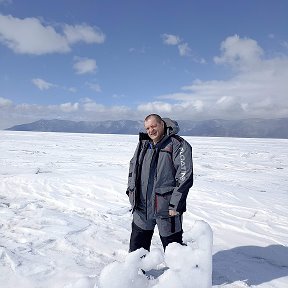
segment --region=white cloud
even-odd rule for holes
[[[73,67],[76,72],[76,74],[83,74],[96,72],[95,71],[97,67],[96,62],[96,60],[87,58],[75,57],[74,59],[75,63],[74,63]]]
[[[69,87],[69,88],[64,89],[72,93],[76,93],[77,92],[77,88],[73,87]]]
[[[83,104],[84,111],[89,112],[105,112],[106,110],[105,106],[92,101],[89,101]]]
[[[109,108],[109,112],[113,113],[113,114],[118,115],[116,116],[120,118],[116,118],[117,120],[120,119],[135,119],[132,113],[131,112],[131,108],[130,108],[126,106],[122,105],[123,106],[112,106],[110,110]],[[133,118],[129,118],[129,113],[132,117]]]
[[[0,4],[11,4],[14,2],[11,0],[0,0]]]
[[[191,54],[191,49],[187,43],[181,43],[183,44],[179,44],[178,47],[180,56],[190,56]]]
[[[98,93],[102,91],[100,85],[96,83],[86,82],[86,85],[92,90]]]
[[[74,87],[67,87],[59,85],[54,84],[40,78],[35,78],[30,81],[37,87],[37,88],[43,91],[44,90],[48,90],[56,87],[62,89],[71,93],[76,93],[77,91],[78,90]]]
[[[245,69],[249,68],[253,66],[259,62],[263,53],[262,49],[255,40],[247,38],[243,38],[241,39],[238,35],[234,35],[225,39],[221,44],[221,48],[222,54],[220,57],[214,57],[215,64],[225,64],[232,65],[240,69]]]
[[[193,106],[197,112],[203,112],[205,106],[203,102],[204,101],[198,100],[196,100],[193,104]]]
[[[288,41],[283,41],[282,44],[283,47],[287,49],[288,49]]]
[[[178,45],[181,41],[180,37],[176,35],[170,34],[163,34],[162,36],[163,42],[164,44],[169,45]]]
[[[159,101],[154,101],[156,102],[150,102],[143,104],[138,105],[137,110],[141,112],[150,113],[170,112],[172,111],[172,107],[173,107],[171,104]]]
[[[70,103],[66,103],[60,104],[60,109],[64,112],[74,112],[78,110],[79,108],[79,103],[75,103],[73,104],[69,102]]]
[[[82,105],[81,107],[82,113],[86,120],[106,120],[133,119],[139,119],[139,113],[136,112],[138,111],[131,111],[133,110],[129,107],[123,105],[117,106],[106,106],[102,104],[100,104],[88,98],[84,99],[82,99]]]
[[[132,53],[145,54],[146,52],[149,48],[150,47],[141,46],[143,47],[137,48],[132,47],[128,49],[129,53]]]
[[[114,94],[113,93],[112,98],[117,99],[121,99],[126,98],[125,94]]]
[[[5,45],[16,53],[25,54],[32,54],[39,55],[49,53],[54,53],[56,52],[61,53],[70,51],[70,48],[67,42],[66,38],[56,32],[52,26],[45,26],[41,23],[39,19],[35,18],[26,18],[24,19],[16,18],[10,15],[6,16],[0,14],[0,42]]]
[[[4,107],[8,107],[12,105],[12,101],[8,99],[0,97],[0,108]]]
[[[215,59],[217,65],[225,65],[233,70],[235,76],[225,80],[195,80],[189,85],[183,87],[174,93],[159,96],[153,101],[142,103],[138,107],[118,106],[107,106],[87,98],[75,103],[65,103],[51,106],[25,104],[15,105],[8,99],[0,97],[0,122],[3,128],[6,123],[17,124],[31,122],[42,118],[47,119],[59,118],[64,119],[97,121],[95,120],[143,119],[145,115],[155,112],[167,117],[178,119],[190,119],[199,120],[215,118],[230,119],[259,117],[264,118],[272,118],[287,117],[288,113],[287,81],[288,77],[288,56],[279,56],[272,58],[267,58],[262,48],[252,39],[230,36],[222,44],[220,53]],[[38,83],[38,88],[49,89],[53,84],[41,79]],[[94,88],[98,89],[97,83]]]
[[[164,34],[162,35],[161,35],[164,44],[167,45],[177,46],[179,53],[180,56],[185,57],[192,57],[192,59],[194,62],[203,64],[206,63],[205,59],[201,58],[195,56],[192,50],[189,46],[189,44],[180,39],[180,37],[176,35],[170,34]]]
[[[99,44],[104,42],[105,40],[105,36],[102,31],[98,28],[96,27],[92,27],[85,24],[72,26],[73,25],[66,25],[68,24],[64,25],[64,33],[69,43],[73,44],[82,41],[86,43],[95,43]]]
[[[34,78],[33,80],[32,78],[32,83],[38,88],[42,91],[45,90],[47,90],[53,87],[57,87],[57,85],[50,83],[42,79],[38,78]]]
[[[220,81],[216,80],[204,81],[196,80],[189,86],[182,87],[182,91],[157,97],[162,100],[173,100],[177,104],[190,109],[190,117],[187,112],[184,107],[182,113],[173,107],[174,114],[176,118],[181,119],[187,117],[196,119],[223,118],[227,119],[236,118],[261,117],[265,118],[288,117],[288,111],[287,83],[288,75],[288,56],[277,57],[270,59],[265,59],[265,55],[263,50],[254,39],[243,38],[233,35],[221,43],[221,55],[214,58],[216,64],[224,64],[236,71],[235,76],[229,79]],[[158,107],[164,106],[165,102]]]
[[[58,32],[53,26],[44,24],[37,18],[25,18],[23,19],[14,17],[10,15],[4,15],[0,14],[0,42],[15,52],[21,54],[28,54],[41,55],[51,53],[66,53],[72,50],[71,49],[70,45],[81,41],[87,43],[103,43],[105,40],[105,35],[97,28],[89,26],[85,24],[72,26],[63,24],[63,33]]]
[[[140,115],[146,115],[152,113],[160,114],[164,117],[171,117],[172,119],[176,119],[180,120],[183,119],[191,119],[191,115],[193,120],[194,119],[193,115],[194,117],[197,113],[201,114],[202,111],[204,107],[204,104],[199,100],[196,101],[175,103],[173,104],[161,101],[156,101],[138,105],[137,110],[138,111]]]

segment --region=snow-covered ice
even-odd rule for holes
[[[127,252],[132,218],[129,209],[129,202],[125,193],[129,161],[137,143],[138,136],[27,132],[0,131],[0,287],[42,288],[47,287],[83,288],[98,287],[104,273],[114,265],[123,268],[124,263],[131,268],[129,257],[135,257]],[[141,260],[146,269],[153,268],[156,276],[148,278],[138,273],[132,280],[141,275],[146,287],[170,287],[174,277],[195,286],[197,275],[193,283],[189,275],[179,273],[195,263],[196,256],[188,257],[189,253],[199,254],[201,247],[193,247],[193,238],[197,237],[197,223],[208,223],[213,231],[213,287],[235,288],[240,287],[283,288],[288,287],[288,162],[288,140],[272,139],[253,139],[184,137],[192,144],[195,173],[195,181],[188,198],[188,210],[184,216],[184,227],[187,246],[172,244],[164,255],[156,229],[151,251]],[[209,263],[209,253],[206,258],[199,257],[205,264]],[[115,271],[108,281],[117,280]],[[140,265],[139,256],[133,259]],[[177,251],[190,248],[189,252]],[[205,265],[208,274],[211,267]],[[165,264],[171,268],[165,270]],[[163,273],[157,275],[157,269]]]

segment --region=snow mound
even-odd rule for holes
[[[166,249],[165,255],[160,249],[153,249],[149,252],[142,248],[128,254],[123,262],[114,262],[106,266],[102,271],[99,280],[98,287],[96,284],[95,288],[145,288],[149,287],[160,288],[208,288],[212,287],[212,249],[213,235],[210,227],[205,221],[196,221],[191,229],[184,233],[183,238],[187,245],[181,245],[177,243],[171,243]],[[159,269],[160,266],[164,271],[162,275],[156,278],[143,274],[142,270],[147,271],[154,269]],[[168,268],[165,271],[163,265]]]

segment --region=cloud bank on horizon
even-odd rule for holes
[[[179,27],[179,35],[165,30],[158,34],[157,47],[168,54],[162,55],[154,48],[155,34],[145,38],[145,42],[151,40],[141,51],[130,47],[128,42],[126,51],[129,57],[144,57],[144,61],[150,57],[159,59],[163,64],[164,70],[170,70],[170,79],[154,66],[143,66],[143,75],[138,72],[142,67],[130,67],[134,61],[141,64],[137,58],[126,58],[120,61],[122,46],[110,46],[109,41],[122,41],[107,28],[107,33],[103,22],[100,29],[94,22],[74,21],[61,22],[52,19],[48,14],[44,16],[15,16],[11,14],[0,12],[0,50],[3,56],[0,64],[2,75],[0,81],[2,88],[0,94],[0,129],[20,123],[35,121],[41,118],[48,119],[56,118],[80,121],[132,119],[140,119],[150,113],[157,113],[176,119],[209,119],[216,118],[229,119],[252,118],[276,118],[288,116],[288,46],[287,38],[279,42],[278,50],[264,47],[254,37],[242,36],[236,33],[227,34],[220,42],[208,42],[202,44],[217,46],[218,50],[209,55],[196,52],[188,38],[180,36],[181,32]],[[190,75],[186,83],[172,76],[178,74],[178,69],[187,70],[188,66],[194,69],[185,73]],[[145,77],[152,79],[153,68],[163,80],[146,85]],[[17,9],[17,1],[1,1],[0,6],[9,11],[14,5]],[[214,74],[202,74],[197,70],[213,70]],[[270,41],[276,42],[274,34],[266,34]],[[17,62],[26,64],[18,70]],[[166,81],[167,87],[159,88],[161,83]],[[188,65],[181,67],[174,61]],[[97,50],[102,48],[98,57]],[[175,86],[169,86],[175,80]],[[141,80],[144,85],[139,87]],[[117,76],[115,69],[120,72]]]

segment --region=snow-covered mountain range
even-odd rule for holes
[[[255,119],[233,120],[220,120],[222,119],[200,121],[184,120],[178,121],[180,128],[180,134],[187,136],[200,136],[223,137],[261,138],[281,138],[288,139],[288,118],[282,118],[280,119]],[[78,122],[66,120],[53,119],[55,120],[41,120],[27,124],[17,125],[5,130],[18,131],[31,131],[54,132],[87,133],[112,134],[136,134],[143,129],[143,121],[124,120],[114,121],[100,121],[96,122],[84,121]]]

